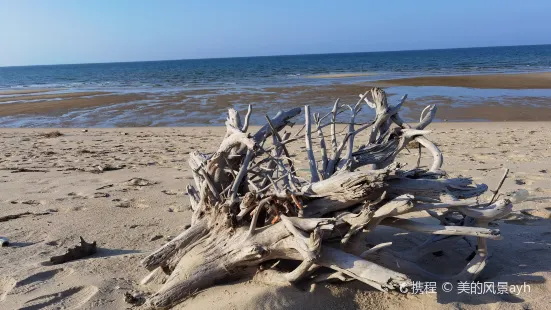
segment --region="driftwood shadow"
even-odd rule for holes
[[[112,249],[97,247],[97,252],[89,257],[90,258],[110,257],[115,256],[132,254],[136,254],[141,253],[141,251],[135,250],[116,249]]]
[[[284,309],[295,310],[310,309],[314,310],[325,309],[372,309],[377,299],[385,299],[384,294],[363,283],[356,281],[338,284],[318,283],[312,291],[307,287],[269,285],[261,283],[251,283],[247,284],[248,280],[241,280],[216,287],[212,287],[185,301],[179,309],[193,309],[212,301],[217,300],[217,306],[221,309],[257,309],[274,310]],[[236,297],[221,301],[219,296],[226,294]]]
[[[471,305],[479,305],[499,302],[512,303],[530,303],[530,293],[536,295],[534,286],[547,282],[543,276],[533,274],[551,271],[551,254],[549,250],[551,231],[551,221],[542,219],[529,226],[508,224],[503,222],[499,222],[499,228],[505,235],[503,240],[489,240],[489,249],[490,257],[486,266],[474,283],[492,282],[496,288],[496,293],[475,294],[461,293],[457,282],[450,282],[453,288],[450,292],[444,292],[441,287],[446,280],[436,280],[437,292],[436,297],[439,304],[461,303]],[[467,259],[474,249],[465,240],[457,241],[457,248],[447,249],[439,253],[425,255],[416,262],[422,267],[438,274],[452,275],[461,270],[467,263]],[[391,240],[394,244],[389,248],[398,251],[404,251],[417,245],[428,237],[424,234],[408,232],[391,227],[379,226],[376,230],[366,235],[360,235],[356,238],[364,238],[368,246]],[[498,282],[507,283],[508,289],[513,285],[522,287],[525,291],[518,295],[514,293],[504,294],[497,294],[497,288]],[[415,281],[434,282],[435,280],[425,278],[412,274],[411,278]],[[390,268],[399,271],[393,263],[378,261],[376,256],[373,261],[384,265]],[[418,218],[414,220],[426,223],[435,223],[435,219],[428,217]],[[470,244],[476,244],[473,237]],[[357,252],[362,252],[358,248]]]

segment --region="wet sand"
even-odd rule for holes
[[[230,107],[245,111],[247,104],[252,104],[254,113],[252,124],[262,123],[264,114],[308,104],[317,112],[326,113],[338,97],[342,103],[353,104],[358,101],[358,95],[376,85],[385,86],[391,105],[397,104],[401,96],[406,92],[410,94],[401,113],[407,120],[416,120],[425,106],[429,104],[438,104],[437,121],[551,121],[551,73],[536,73],[531,74],[492,75],[449,77],[429,77],[351,84],[335,84],[320,86],[305,85],[301,86],[250,88],[231,88],[159,91],[154,89],[150,91],[142,90],[138,93],[121,93],[101,91],[89,91],[39,94],[37,89],[29,93],[6,93],[0,97],[0,118],[0,126],[9,127],[130,127],[153,126],[181,126],[214,124],[223,124],[225,111]],[[371,120],[372,111],[368,111],[357,120],[364,122]],[[494,91],[490,89],[507,87],[512,89]],[[41,116],[41,121],[37,123],[35,116]],[[535,87],[542,87],[542,90],[531,90]],[[477,87],[476,91],[468,87]],[[79,111],[86,114],[80,116]]]
[[[499,89],[551,89],[551,72],[543,73],[509,74],[474,75],[458,76],[440,76],[420,77],[397,79],[376,81],[376,85],[381,87],[396,86],[438,86],[461,87],[476,88]]]
[[[68,99],[82,97],[87,97],[101,95],[110,94],[106,92],[72,92],[70,93],[60,93],[48,94],[32,95],[28,95],[22,96],[19,94],[21,96],[12,96],[0,97],[0,103],[15,101],[33,101],[37,100],[60,99]]]
[[[8,103],[0,104],[0,116],[16,115],[21,114],[47,115],[58,114],[62,114],[72,110],[124,103],[140,100],[144,96],[137,94],[129,94],[125,95],[113,94],[102,95],[106,93],[96,92],[94,93],[84,93],[84,95],[54,95],[32,96],[34,101],[22,103]],[[60,98],[59,100],[43,100],[46,99],[55,99]]]
[[[5,95],[20,95],[27,94],[40,93],[53,91],[62,90],[60,89],[17,89],[13,90],[0,90],[0,96]]]
[[[150,272],[139,265],[140,260],[182,231],[183,226],[190,223],[189,201],[183,189],[194,180],[187,161],[191,151],[215,152],[227,129],[216,127],[93,129],[83,132],[78,129],[60,129],[62,136],[47,138],[41,135],[53,129],[0,129],[0,215],[30,214],[0,222],[0,236],[9,238],[12,246],[0,248],[0,309],[70,309],[115,310],[131,308],[124,300],[124,293],[133,290],[155,292],[159,285],[142,286],[139,281]],[[405,295],[397,292],[381,293],[363,283],[353,282],[340,284],[320,283],[311,292],[292,286],[266,284],[252,280],[231,282],[201,291],[173,309],[317,309],[321,310],[344,309],[380,310],[387,309],[481,309],[550,309],[551,279],[551,224],[543,218],[551,218],[550,147],[551,122],[509,123],[447,123],[431,124],[429,137],[444,153],[444,169],[453,176],[472,176],[477,183],[485,183],[494,188],[502,175],[503,166],[512,169],[501,190],[502,194],[522,187],[531,193],[527,201],[514,205],[515,212],[522,212],[542,218],[531,222],[514,221],[498,222],[504,240],[489,240],[490,261],[481,275],[480,281],[521,285],[526,282],[531,289],[518,295],[477,294],[439,294]],[[427,254],[420,263],[446,275],[461,270],[472,250],[463,242],[439,256]],[[380,241],[381,234],[388,234],[393,243],[392,248],[400,250],[422,242],[426,236],[378,226],[374,233],[357,235],[361,248],[350,250],[355,254]],[[98,252],[90,257],[54,266],[42,264],[52,256],[61,254],[77,243],[80,236],[98,243]],[[308,163],[303,139],[287,145],[301,171]],[[417,160],[417,151],[403,151],[397,160],[413,168]],[[134,186],[126,182],[133,178],[144,178],[151,182],[146,186]],[[426,166],[433,162],[430,154],[424,150],[421,165]],[[99,165],[120,168],[95,174]],[[357,141],[365,141],[367,132],[362,132]]]
[[[340,78],[358,77],[365,76],[371,76],[376,75],[376,73],[362,72],[353,73],[355,72],[349,72],[347,73],[339,73],[321,74],[309,75],[302,77],[305,78],[319,79]]]
[[[165,95],[135,94],[101,94],[82,96],[62,96],[55,99],[53,95],[45,99],[33,95],[33,101],[22,103],[0,103],[0,116],[31,115],[51,117],[62,115],[72,111],[89,110],[96,107],[103,107],[105,113],[94,116],[90,123],[58,123],[64,127],[90,127],[101,123],[106,114],[110,115],[114,118],[121,115],[137,114],[116,126],[130,127],[143,126],[166,126],[215,123],[222,124],[223,120],[219,117],[232,106],[244,111],[246,104],[251,103],[256,114],[261,115],[308,104],[317,112],[326,113],[337,98],[346,103],[355,103],[358,99],[358,95],[371,87],[362,85],[335,85],[324,87],[302,87],[270,88],[261,93],[249,93],[221,94],[214,91],[204,91],[202,95],[191,94],[187,92]],[[405,101],[406,109],[401,114],[408,119],[416,119],[427,104],[438,104],[437,120],[462,121],[476,120],[493,121],[544,121],[551,120],[551,108],[549,98],[525,97],[511,97],[498,100],[494,98],[483,98],[474,103],[467,102],[444,96],[424,96]],[[174,122],[173,117],[183,116],[184,111],[185,116],[180,123]],[[370,117],[372,111],[367,111],[359,117]],[[390,103],[395,105],[399,99],[393,98]],[[143,103],[132,103],[137,101],[143,101]],[[253,123],[257,122],[253,115]],[[361,122],[369,120],[361,118]]]

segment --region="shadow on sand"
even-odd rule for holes
[[[470,305],[474,306],[499,307],[495,304],[510,304],[514,308],[538,308],[531,303],[538,303],[547,290],[544,277],[537,274],[551,271],[551,253],[550,249],[551,221],[542,220],[528,226],[499,223],[504,240],[489,240],[490,260],[476,281],[468,285],[479,285],[490,282],[497,288],[498,283],[506,283],[508,291],[513,284],[523,290],[517,295],[514,291],[503,294],[492,293],[476,294],[460,293],[459,283],[451,283],[453,289],[448,294],[442,290],[443,281],[436,281],[436,293],[417,295],[396,292],[382,293],[365,284],[356,281],[336,284],[317,284],[313,290],[308,283],[300,284],[296,287],[268,285],[249,281],[240,281],[207,289],[183,304],[184,308],[203,305],[211,299],[218,299],[222,295],[227,295],[228,299],[217,304],[222,308],[303,309],[383,309],[394,308],[398,309],[459,308]],[[420,266],[433,273],[452,276],[464,268],[473,249],[467,242],[460,241],[455,248],[445,250],[438,255],[428,254],[417,261]],[[392,249],[398,251],[405,250],[425,240],[426,235],[402,231],[394,228],[379,226],[373,233],[356,236],[358,248],[347,248],[348,252],[357,254],[369,247],[382,242],[393,241]],[[373,261],[399,271],[395,262],[382,262],[373,257]],[[413,281],[435,281],[430,279],[425,279],[410,273]],[[415,218],[415,220],[434,223],[434,218]],[[473,238],[471,244],[475,244]]]

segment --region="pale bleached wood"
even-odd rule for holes
[[[407,96],[394,106],[389,105],[383,89],[369,90],[374,102],[370,102],[365,92],[355,105],[341,105],[336,100],[331,111],[322,117],[305,106],[305,125],[293,136],[288,132],[280,134],[302,110],[298,108],[279,113],[273,118],[266,116],[267,124],[251,135],[246,134],[251,114],[250,105],[243,123],[237,111],[230,108],[226,125],[226,133],[216,153],[191,152],[189,162],[196,186],[186,187],[193,212],[191,227],[142,260],[142,265],[152,272],[141,283],[165,282],[149,299],[147,304],[153,308],[170,308],[201,290],[234,277],[250,277],[264,262],[291,260],[299,262],[294,270],[262,272],[264,280],[278,282],[294,282],[307,279],[347,281],[354,279],[384,291],[410,285],[412,280],[402,271],[433,279],[474,280],[488,263],[488,247],[486,239],[501,239],[500,230],[488,228],[488,224],[506,216],[512,209],[511,198],[485,202],[479,197],[488,188],[483,184],[472,184],[471,178],[448,178],[442,170],[443,155],[425,129],[435,118],[436,106],[428,106],[421,115],[419,124],[414,128],[403,121],[399,112]],[[341,240],[341,246],[354,243],[355,248],[364,246],[363,240],[351,237],[361,231],[377,235],[379,224],[426,234],[434,237],[408,250],[397,252],[385,241],[365,251],[359,257],[333,247],[335,240]],[[417,263],[423,255],[453,247],[460,240],[467,240],[465,236],[477,237],[476,256],[456,275],[437,275],[429,272]],[[395,157],[412,141],[416,141],[432,153],[433,161],[429,171],[419,168],[403,172]],[[305,138],[310,176],[295,173],[295,162],[300,163],[289,151],[291,142]],[[337,144],[336,116],[343,111],[342,107],[348,107],[351,113],[342,142]],[[355,126],[362,102],[375,109],[376,117],[374,121]],[[312,117],[320,140],[321,154],[321,170],[315,159],[311,135]],[[322,129],[325,125],[331,128],[331,158],[327,154]],[[439,225],[422,223],[414,220],[426,213],[439,220]],[[367,144],[356,147],[355,139],[367,128]],[[332,117],[327,124],[322,123],[326,117]],[[377,264],[362,258],[377,259]],[[411,219],[399,218],[406,213]],[[273,143],[265,143],[271,135]],[[279,269],[276,262],[271,268]]]
[[[427,127],[433,120],[436,114],[437,109],[435,105],[429,105],[422,111],[421,115],[420,122],[415,128],[421,130]],[[428,112],[425,116],[424,113],[427,109],[429,111]]]
[[[332,112],[331,127],[331,143],[333,154],[332,152],[333,156],[334,156],[337,150],[337,146],[336,127],[336,119],[339,107],[339,99],[340,101],[339,97],[335,102],[331,111]]]
[[[179,249],[191,243],[199,238],[204,234],[207,227],[206,222],[199,222],[183,232],[167,243],[161,247],[161,248],[149,255],[141,261],[141,265],[149,270],[153,270],[162,265],[165,261],[169,259],[171,255],[175,253]]]
[[[355,122],[356,116],[361,110],[361,104],[365,97],[366,98],[369,92],[369,91],[360,96],[359,101],[352,107],[348,106],[351,112],[350,122],[348,126],[348,133],[345,138],[345,142],[347,139],[347,154],[345,158],[339,162],[338,166],[340,170],[341,169],[351,170],[351,165],[353,161],[354,141],[356,133],[355,129]],[[345,143],[343,140],[343,146]]]
[[[443,163],[443,156],[441,152],[436,145],[424,137],[422,136],[417,136],[419,137],[415,137],[415,141],[416,141],[421,145],[428,149],[431,153],[433,157],[433,163],[430,169],[428,170],[431,172],[437,172],[441,170]]]
[[[392,242],[384,242],[386,243],[381,243],[376,245],[369,249],[361,253],[360,257],[365,258],[383,249],[392,245]]]
[[[497,196],[499,192],[499,190],[503,184],[508,174],[509,170],[507,167],[505,170],[504,168],[504,173],[497,186],[496,189],[492,191],[493,195],[491,199],[490,200],[490,204],[494,201]]]
[[[247,113],[245,117],[245,120],[242,127],[241,126],[241,131],[243,132],[247,132],[249,126],[250,118],[250,117],[252,113],[252,107],[249,103]]]
[[[320,174],[322,178],[325,178],[325,173],[327,168],[328,162],[327,147],[325,141],[325,139],[321,125],[322,118],[321,120],[319,117],[319,113],[315,120],[316,126],[316,131],[318,135],[320,147],[320,152],[322,160],[322,165]]]
[[[225,124],[226,124],[228,132],[230,132],[234,130],[235,129],[240,130],[242,126],[241,123],[241,119],[240,115],[238,111],[232,108],[228,109],[228,117]]]
[[[376,119],[371,131],[368,141],[368,144],[373,144],[378,136],[383,136],[387,131],[389,127],[389,123],[388,123],[390,116],[388,112],[389,107],[388,105],[386,93],[382,89],[378,88],[373,88],[370,92],[372,96],[376,114]]]
[[[391,289],[397,289],[402,285],[410,283],[411,280],[405,275],[391,270],[351,254],[328,247],[323,247],[321,253],[320,257],[316,264],[330,268],[334,270],[339,271],[349,276],[367,284],[379,290],[384,291]]]
[[[248,150],[241,166],[241,168],[234,181],[230,191],[231,193],[232,201],[236,201],[237,200],[238,190],[244,177],[246,176],[248,168],[250,162],[253,157],[254,153],[252,150]]]
[[[305,138],[306,150],[308,158],[311,177],[311,182],[318,182],[319,180],[317,165],[312,147],[311,134],[311,114],[309,105],[305,105],[305,119],[306,131]]]
[[[496,240],[502,239],[499,229],[489,229],[477,227],[455,226],[451,226],[433,225],[416,222],[408,219],[404,219],[393,217],[388,217],[381,221],[381,225],[389,226],[406,230],[431,234],[442,235],[453,235],[472,236]]]
[[[253,138],[256,143],[260,143],[268,137],[272,135],[272,127],[275,128],[275,132],[277,132],[286,126],[290,124],[291,119],[295,117],[301,113],[301,108],[296,108],[286,111],[282,111],[278,112],[276,116],[271,119],[272,124],[267,124],[262,127],[253,137]]]

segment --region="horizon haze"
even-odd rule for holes
[[[0,66],[16,66],[124,62],[291,55],[393,51],[551,44],[551,24],[546,22],[547,13],[551,11],[551,3],[543,0],[532,0],[529,6],[518,6],[517,1],[499,1],[493,0],[481,2],[470,0],[459,3],[439,3],[423,0],[412,3],[402,0],[391,3],[367,2],[356,0],[346,5],[325,1],[262,3],[246,0],[223,3],[215,1],[164,2],[160,5],[145,1],[110,1],[78,2],[59,0],[44,2],[24,1],[0,2],[0,40],[4,43],[0,53]]]

